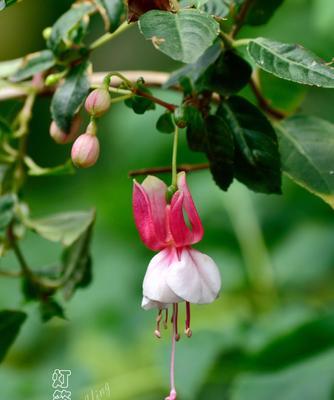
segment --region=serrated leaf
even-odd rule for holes
[[[123,17],[125,13],[125,4],[123,0],[96,0],[102,9],[102,16],[105,23],[106,30],[110,32],[115,31],[122,21]]]
[[[253,105],[245,99],[237,96],[233,96],[227,102],[222,102],[216,114],[224,119],[234,137],[236,151],[235,166],[235,175],[238,180],[245,184],[251,189],[258,192],[269,193],[281,193],[281,179],[280,158],[276,134],[272,126],[266,117]]]
[[[280,7],[284,0],[253,0],[246,17],[245,23],[251,25],[256,25],[254,26],[265,24],[269,21],[279,6]]]
[[[92,279],[92,262],[90,249],[94,219],[87,228],[75,242],[64,250],[63,255],[61,278],[64,282],[64,295],[65,299],[69,299],[74,293],[77,288],[83,288],[89,285]]]
[[[71,160],[69,160],[65,163],[54,167],[41,167],[34,162],[30,157],[26,156],[24,159],[24,161],[28,168],[28,175],[33,176],[57,176],[73,174],[75,173],[75,168],[74,170],[73,164]]]
[[[80,211],[66,212],[39,219],[28,219],[24,222],[26,226],[48,240],[56,242],[60,242],[65,246],[70,246],[92,225],[95,220],[95,213],[94,209],[89,211]]]
[[[51,105],[51,110],[52,116],[59,128],[65,132],[69,132],[74,114],[76,113],[88,94],[90,86],[88,75],[89,61],[84,61],[84,62],[72,68],[68,75],[66,76],[65,80],[57,89],[53,97]]]
[[[284,79],[290,80],[302,84],[328,88],[334,88],[334,68],[330,66],[326,65],[324,61],[309,51],[298,45],[292,44],[287,44],[264,38],[257,38],[249,42],[248,47],[248,51],[250,56],[258,66],[266,71]]]
[[[206,153],[210,163],[210,170],[217,185],[223,190],[227,190],[234,178],[234,158],[235,148],[233,138],[228,127],[222,118],[211,115],[205,120],[206,124],[207,140]]]
[[[20,311],[4,310],[0,312],[0,362],[2,362],[8,350],[18,335],[21,327],[27,317],[27,314]]]
[[[184,78],[189,78],[194,84],[202,74],[206,71],[209,66],[215,62],[221,53],[222,49],[221,44],[218,40],[217,42],[206,50],[195,63],[189,64],[174,72],[163,86],[164,88],[168,88],[172,86],[176,85]]]
[[[42,72],[50,68],[55,65],[56,61],[54,55],[50,50],[45,50],[30,54],[23,59],[19,67],[11,77],[11,81],[18,82],[24,80],[31,77],[37,73]]]
[[[170,134],[168,133],[173,133],[175,129],[175,127],[173,119],[173,115],[169,112],[164,112],[159,118],[156,124],[156,127],[159,132]]]
[[[211,46],[214,40],[218,36],[219,30],[219,24],[210,16],[198,10],[191,9],[187,10],[181,10],[177,14],[164,11],[149,11],[140,18],[139,23],[139,27],[145,38],[151,40],[156,48],[174,59],[187,63],[195,63],[207,48]]]
[[[81,4],[76,3],[64,14],[56,21],[52,28],[52,31],[50,37],[47,42],[48,47],[55,53],[59,52],[61,44],[69,41],[73,41],[71,37],[76,26],[78,26],[83,18],[91,13],[95,10],[95,6],[93,4],[86,2],[79,3]]]
[[[0,79],[9,77],[18,69],[22,62],[22,58],[19,58],[17,59],[5,61],[0,62]]]
[[[334,208],[334,125],[329,122],[316,117],[298,115],[288,118],[278,125],[276,130],[278,135],[283,171],[293,180],[311,192],[320,197],[332,207]]]

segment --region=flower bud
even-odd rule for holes
[[[73,119],[70,129],[71,130],[67,133],[61,130],[57,125],[55,121],[52,121],[51,125],[50,126],[50,135],[55,142],[59,144],[66,144],[74,141],[76,138],[78,134],[81,123],[81,117],[77,114]]]
[[[83,168],[88,168],[95,164],[99,156],[100,148],[98,138],[94,135],[86,133],[79,136],[74,143],[72,147],[71,156],[73,162],[75,166]]]
[[[180,128],[184,128],[187,126],[186,113],[186,109],[183,107],[185,106],[181,106],[177,108],[176,108],[174,112],[174,120],[176,125]]]
[[[53,73],[55,74],[50,74],[46,77],[45,81],[45,85],[48,86],[52,86],[56,84],[64,77],[64,73]]]
[[[109,109],[111,102],[110,96],[108,90],[104,88],[100,88],[92,91],[88,96],[85,103],[85,107],[88,113],[93,116],[95,117],[99,117],[105,113]]]
[[[50,38],[52,31],[52,27],[49,27],[45,28],[42,32],[43,37],[46,41],[47,40]]]

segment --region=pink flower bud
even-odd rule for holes
[[[55,142],[59,144],[65,144],[70,143],[74,141],[78,135],[79,130],[81,123],[81,117],[77,114],[73,119],[71,126],[70,131],[67,133],[61,130],[57,125],[55,121],[52,121],[51,125],[50,126],[50,135]]]
[[[94,135],[86,133],[79,136],[74,143],[72,147],[71,156],[73,162],[77,167],[86,168],[90,167],[95,164],[99,156],[100,148],[98,138]]]
[[[103,88],[99,88],[92,91],[88,96],[85,103],[85,107],[88,113],[93,116],[95,117],[99,117],[105,113],[109,108],[111,103],[110,96],[108,90]]]

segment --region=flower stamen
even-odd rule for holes
[[[154,332],[155,336],[160,339],[161,337],[160,325],[162,318],[162,309],[159,309],[158,315],[156,319],[156,330]]]
[[[188,302],[186,302],[186,314],[185,329],[185,333],[188,338],[190,338],[192,335],[192,330],[190,328],[191,315],[190,310],[190,303]]]
[[[165,311],[165,319],[163,323],[164,327],[164,329],[167,329],[168,325],[168,308],[166,308]]]
[[[174,305],[174,310],[173,314],[175,314],[174,317],[173,323],[175,332],[175,340],[178,341],[180,340],[180,336],[178,332],[178,305],[176,302]]]
[[[170,373],[170,378],[171,390],[169,396],[164,400],[175,400],[177,399],[177,395],[175,387],[175,355],[177,336],[178,336],[177,329],[178,304],[174,302],[173,307],[173,312],[172,321],[173,325],[172,346],[171,358]]]

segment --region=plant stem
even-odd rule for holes
[[[118,103],[134,96],[133,95],[132,93],[130,94],[129,94],[121,96],[115,97],[110,100],[110,103],[115,104],[113,103]]]
[[[143,92],[139,89],[135,89],[133,92],[139,96],[140,96],[144,97],[161,106],[172,112],[174,112],[177,107],[176,105],[166,102],[154,96],[147,93]]]
[[[0,270],[0,276],[2,276],[12,278],[17,278],[22,276],[22,272],[18,271],[14,271]]]
[[[129,171],[128,176],[132,177],[151,174],[166,173],[168,173],[172,171],[172,167],[170,166],[164,166],[162,167],[158,167],[146,168],[135,170]],[[201,163],[199,164],[180,164],[177,168],[177,172],[185,171],[186,172],[190,172],[208,169],[210,164],[206,163]]]
[[[233,41],[233,48],[237,48],[243,46],[247,46],[251,40],[252,39],[244,38],[246,39],[241,39]]]
[[[111,33],[106,33],[99,38],[90,45],[90,50],[92,51],[98,48],[116,37],[126,30],[132,25],[125,21],[113,32]]]
[[[23,275],[30,278],[34,276],[28,265],[17,243],[13,230],[12,226],[11,224],[8,228],[7,233],[7,237],[16,257],[20,265],[21,270]]]
[[[172,184],[176,189],[177,185],[177,160],[178,140],[178,133],[179,131],[178,126],[175,125],[175,129],[174,136],[173,144],[172,163]]]
[[[268,114],[274,118],[279,120],[284,119],[287,115],[283,112],[272,107],[268,101],[263,95],[260,90],[260,89],[253,78],[252,77],[250,81],[249,82],[250,87],[252,90],[257,100],[260,107],[264,111]]]
[[[234,38],[239,32],[242,27],[245,20],[247,16],[249,10],[254,1],[255,0],[246,0],[243,4],[240,10],[235,19],[235,23],[231,31],[231,37]]]

